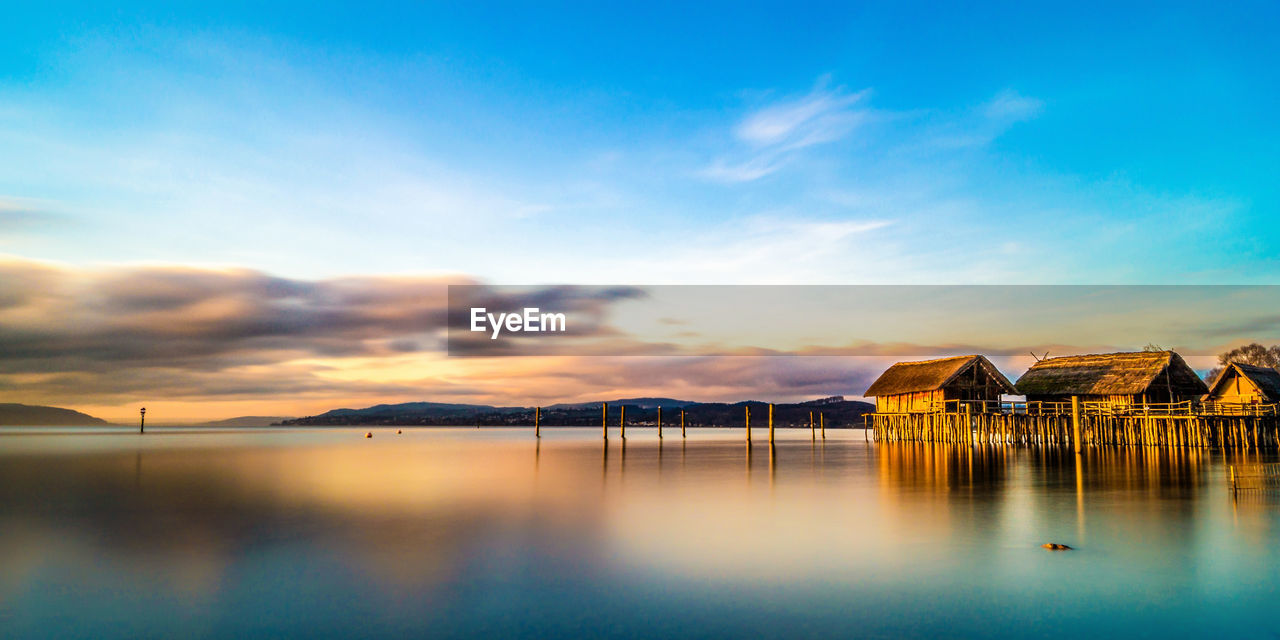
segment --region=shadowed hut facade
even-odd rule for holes
[[[1208,392],[1206,385],[1176,352],[1169,351],[1133,352],[1059,357],[1039,361],[1020,377],[1016,385],[1018,392],[1025,395],[1028,402],[1069,402],[1072,396],[1078,396],[1082,401],[1101,402],[1117,407],[1147,404],[1172,403],[1198,399]]]
[[[1206,401],[1227,404],[1271,404],[1280,402],[1280,372],[1273,368],[1239,363],[1231,363],[1220,374],[1211,385]]]
[[[942,410],[945,401],[972,401],[999,402],[1001,395],[1016,393],[1015,388],[991,362],[981,355],[969,355],[922,361],[896,363],[883,373],[863,395],[876,398],[876,413],[923,413]]]

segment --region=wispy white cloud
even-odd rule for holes
[[[1038,115],[1044,106],[1042,101],[1032,97],[1024,96],[1012,89],[1007,89],[997,94],[993,99],[986,103],[982,109],[987,118],[994,120],[1009,122],[1028,120]]]
[[[362,92],[343,89],[288,48],[203,36],[191,39],[168,35],[161,39],[172,55],[159,60],[116,41],[91,41],[59,63],[75,89],[10,89],[0,95],[0,147],[12,153],[0,153],[0,249],[15,250],[3,234],[30,230],[66,219],[74,221],[18,248],[28,256],[75,261],[168,260],[221,264],[249,264],[288,273],[336,275],[357,271],[459,270],[455,258],[475,249],[456,239],[487,237],[492,245],[501,230],[534,223],[568,195],[562,187],[516,176],[461,167],[403,119],[361,99]]]
[[[1045,111],[1047,103],[1011,88],[967,104],[936,107],[923,102],[900,111],[872,107],[870,90],[848,89],[821,77],[809,91],[758,99],[735,117],[676,105],[650,119],[584,123],[528,99],[495,116],[475,95],[451,87],[451,109],[428,99],[406,111],[386,106],[406,78],[431,87],[434,66],[347,58],[285,46],[213,35],[182,45],[182,38],[161,38],[163,56],[136,52],[126,43],[104,43],[65,60],[66,81],[50,87],[6,87],[0,99],[1,196],[22,206],[0,207],[0,250],[79,264],[138,260],[247,266],[293,277],[330,277],[353,273],[469,273],[508,282],[1024,282],[1174,278],[1173,272],[1133,266],[1095,248],[1129,242],[1163,254],[1187,240],[1175,224],[1157,245],[1132,225],[1148,223],[1140,215],[1200,214],[1207,199],[1172,193],[1152,207],[1136,187],[1088,181],[1004,157],[991,141]],[[1268,243],[1220,226],[1198,231],[1196,246],[1225,252],[1247,241],[1262,256]],[[520,146],[484,133],[507,122],[563,122],[564,130],[534,131]],[[1202,250],[1178,263],[1181,272],[1229,264]],[[1249,203],[1227,203],[1212,210],[1238,211]],[[56,212],[61,219],[33,218],[33,211]],[[473,123],[458,113],[480,111]],[[448,127],[476,133],[454,137]]]
[[[700,173],[704,177],[715,181],[730,183],[750,182],[772,174],[782,166],[784,160],[777,154],[764,154],[753,158],[729,160],[721,158],[714,161]]]
[[[859,269],[880,254],[878,247],[884,238],[879,231],[893,224],[893,220],[877,218],[839,219],[818,219],[800,216],[792,211],[775,211],[731,220],[700,231],[663,239],[656,254],[640,252],[625,255],[593,256],[591,270],[582,269],[582,255],[547,256],[539,263],[542,271],[572,278],[573,282],[611,284],[755,284],[842,283],[864,281],[866,271],[860,276]],[[513,271],[503,275],[503,282],[524,282],[530,276]]]
[[[1013,89],[1004,89],[976,107],[969,107],[952,112],[941,112],[933,114],[922,124],[913,147],[925,149],[952,150],[983,147],[989,144],[1017,124],[1035,119],[1044,110],[1044,102],[1040,99],[1024,95]]]
[[[870,94],[869,89],[851,93],[841,88],[827,88],[825,78],[809,94],[776,102],[760,108],[743,118],[732,131],[741,148],[712,161],[702,172],[703,177],[722,182],[749,182],[768,176],[793,161],[799,152],[807,148],[839,140],[847,136],[866,119],[867,110],[862,107]]]
[[[848,133],[859,121],[859,114],[852,110],[854,106],[864,101],[869,94],[867,89],[849,95],[840,90],[816,89],[806,96],[781,102],[758,110],[739,123],[735,130],[736,137],[757,146],[773,146],[789,149],[801,148],[838,139]]]
[[[853,132],[871,122],[873,111],[869,105],[870,88],[852,92],[840,87],[830,88],[825,76],[809,94],[784,99],[762,106],[742,118],[732,129],[734,143],[731,148],[712,159],[699,173],[704,178],[723,183],[747,183],[772,175],[798,160],[804,151],[814,147],[846,140]],[[980,105],[951,112],[929,111],[894,114],[879,112],[877,121],[906,120],[912,124],[889,139],[889,147],[880,151],[892,152],[895,148],[952,150],[986,145],[1017,123],[1036,118],[1044,107],[1043,101],[1007,88]]]

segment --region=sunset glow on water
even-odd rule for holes
[[[362,429],[221,431],[159,428],[143,437],[112,429],[9,430],[0,435],[0,636],[109,637],[230,635],[552,637],[908,636],[1257,635],[1279,630],[1273,616],[1280,562],[1274,543],[1280,515],[1268,496],[1230,496],[1222,454],[1194,450],[1094,449],[1079,457],[1056,449],[871,444],[860,430],[829,430],[825,441],[804,430],[782,430],[772,455],[760,431],[749,454],[739,429],[690,430],[688,439],[636,429],[604,446],[598,430],[545,428],[540,442],[526,429],[375,429],[367,440]],[[1068,543],[1075,551],[1048,552],[1044,542]]]

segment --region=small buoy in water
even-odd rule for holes
[[[366,432],[365,437],[368,438],[372,438],[372,433],[370,432]]]
[[[1073,550],[1073,548],[1069,546],[1064,544],[1054,543],[1047,543],[1041,546],[1043,548],[1051,550]]]
[[[402,430],[398,429],[397,432],[397,434],[402,434]]]

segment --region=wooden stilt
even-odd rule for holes
[[[772,447],[774,443],[774,420],[773,416],[774,410],[774,405],[771,403],[768,410],[768,433],[770,446]]]
[[[1077,396],[1072,396],[1072,416],[1074,451],[1079,454],[1082,450],[1079,397]]]

